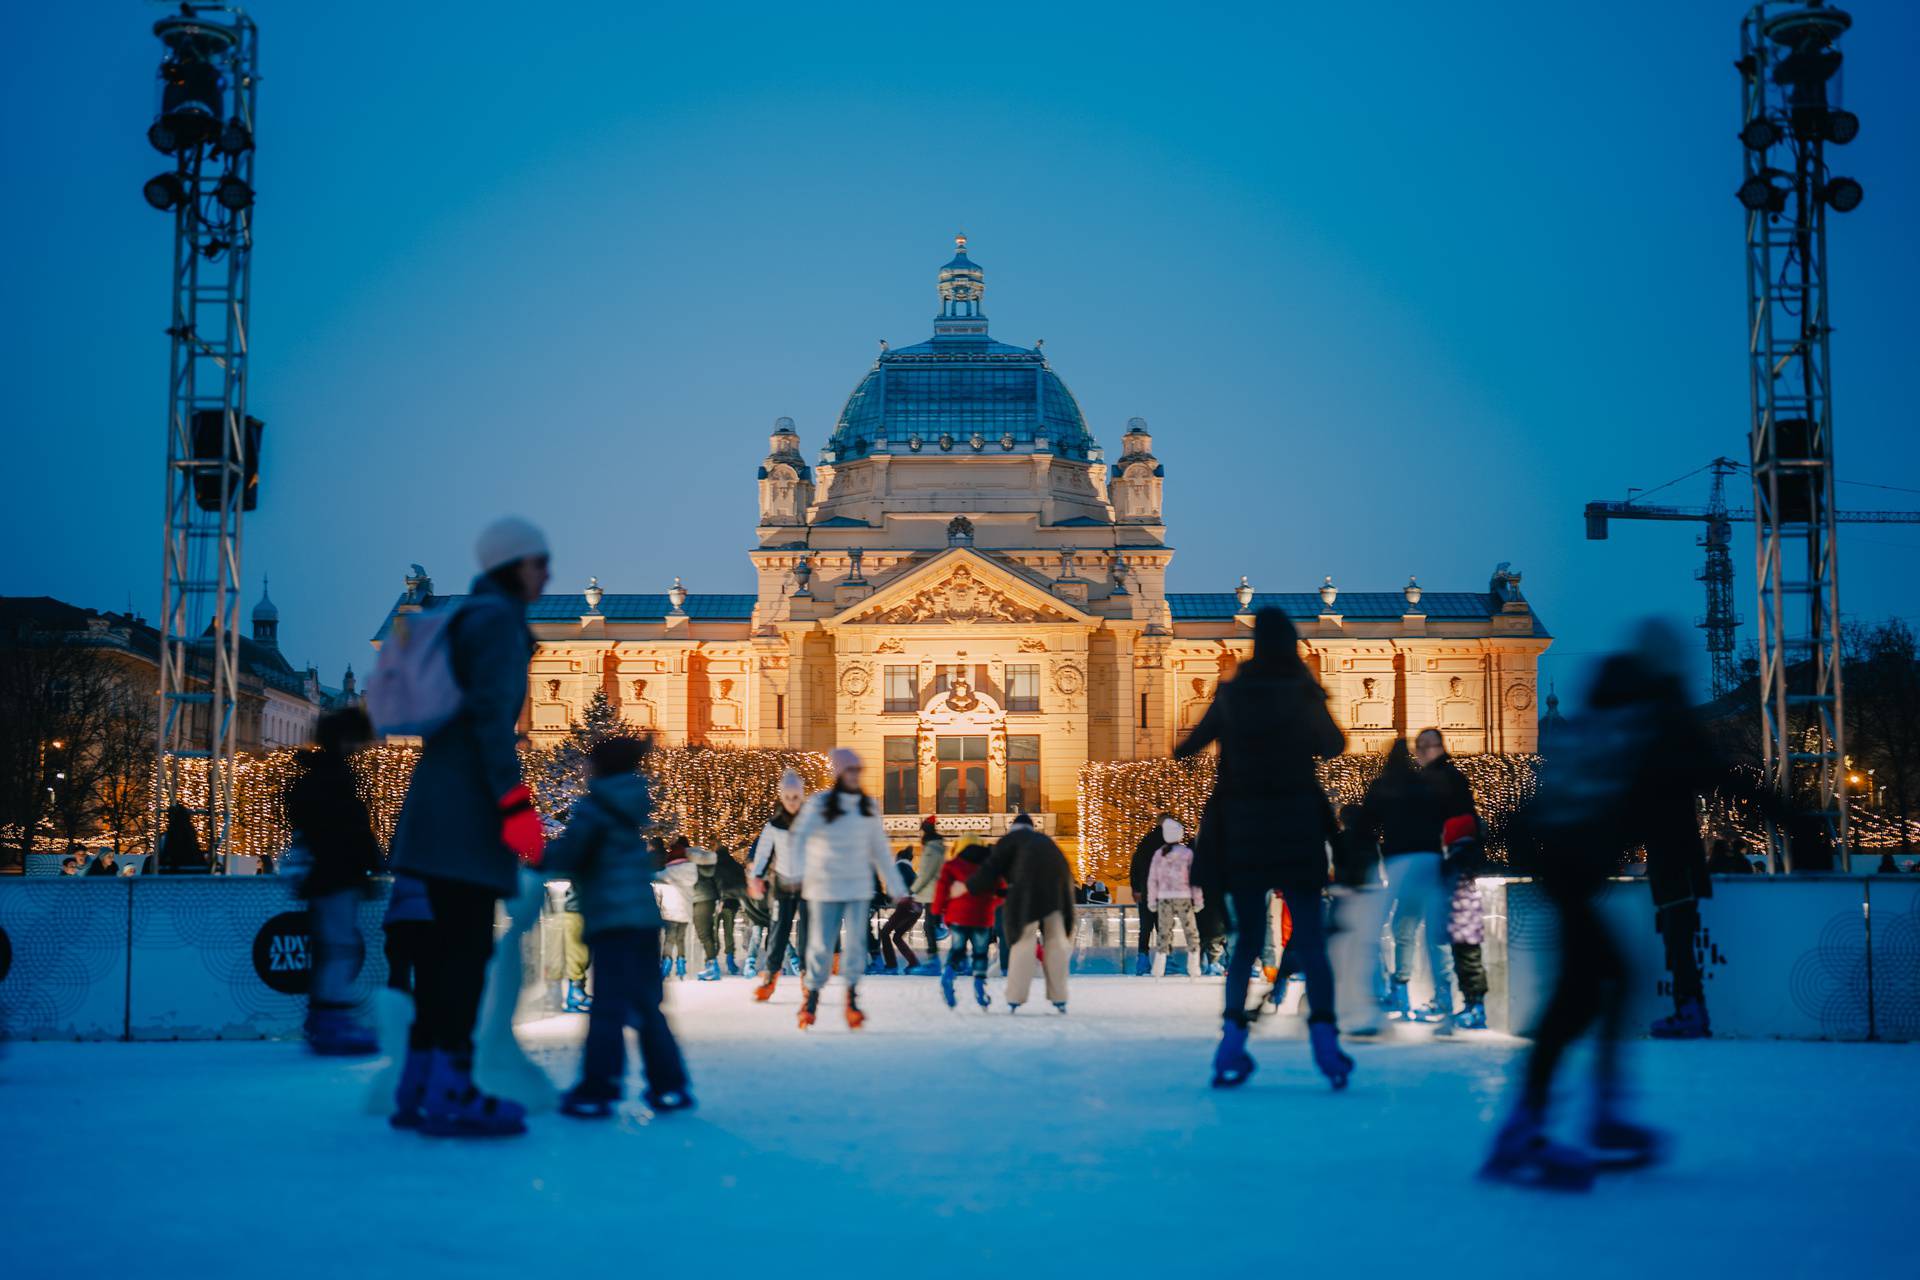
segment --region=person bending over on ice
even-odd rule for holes
[[[803,1030],[815,1024],[820,993],[832,972],[836,940],[841,940],[847,993],[846,1019],[850,1028],[859,1028],[865,1020],[857,1005],[857,985],[864,972],[868,951],[868,922],[873,885],[877,875],[895,907],[904,907],[911,899],[899,871],[876,803],[860,789],[864,764],[853,750],[837,746],[828,755],[834,777],[830,788],[807,799],[790,829],[788,853],[802,882],[802,895],[810,910],[809,944],[799,1025]]]
[[[1226,977],[1223,1038],[1214,1058],[1214,1087],[1243,1084],[1255,1067],[1245,1048],[1252,1020],[1245,1004],[1252,971],[1264,945],[1268,925],[1267,892],[1279,891],[1293,922],[1287,957],[1305,976],[1313,1060],[1337,1090],[1344,1087],[1354,1064],[1339,1048],[1334,1019],[1333,977],[1326,952],[1322,895],[1328,880],[1327,844],[1333,823],[1329,804],[1316,776],[1316,760],[1340,754],[1346,740],[1327,709],[1325,694],[1299,657],[1297,632],[1283,611],[1266,607],[1254,616],[1254,652],[1231,681],[1221,684],[1201,721],[1173,753],[1183,760],[1218,742],[1217,781],[1203,816],[1195,879],[1217,890],[1224,885],[1238,927]]]
[[[988,850],[972,837],[962,839],[952,858],[941,867],[934,890],[933,910],[946,920],[952,938],[941,980],[943,997],[950,1008],[956,1005],[954,985],[959,974],[970,966],[975,1002],[984,1010],[991,1004],[986,988],[988,949],[993,938],[994,914],[1001,904],[1004,882],[996,880],[990,891],[975,895],[967,892],[965,881],[979,870]]]
[[[765,898],[771,880],[774,902],[773,922],[761,963],[761,977],[752,994],[755,1001],[766,1002],[773,994],[798,920],[798,935],[794,942],[796,954],[805,950],[806,924],[798,869],[791,856],[791,827],[806,797],[804,781],[798,773],[790,769],[784,772],[778,788],[778,807],[761,830],[751,859],[749,887],[752,894]]]
[[[416,974],[416,1014],[391,1123],[435,1135],[486,1136],[524,1133],[524,1106],[482,1093],[472,1081],[473,1036],[492,951],[496,904],[519,891],[520,864],[539,865],[543,830],[520,772],[517,722],[527,696],[529,662],[535,646],[526,622],[527,605],[539,598],[548,579],[549,552],[543,533],[524,520],[508,517],[482,531],[476,549],[480,572],[446,626],[451,675],[461,694],[458,712],[425,738],[391,842],[394,868],[422,881],[430,903],[432,933]]]
[[[1155,948],[1151,971],[1154,977],[1164,976],[1175,926],[1180,928],[1186,949],[1187,975],[1191,981],[1200,978],[1203,952],[1199,936],[1196,913],[1204,903],[1202,891],[1191,883],[1192,850],[1185,844],[1185,831],[1176,819],[1168,818],[1162,821],[1160,846],[1151,861],[1147,890],[1147,909],[1155,913],[1158,940]]]
[[[595,987],[580,1080],[560,1101],[562,1113],[583,1118],[605,1118],[622,1096],[625,1071],[625,1027],[636,1027],[646,1084],[643,1100],[656,1114],[692,1107],[684,1062],[662,1008],[661,918],[653,891],[653,859],[641,833],[651,817],[647,780],[637,770],[650,744],[640,738],[618,737],[600,743],[588,753],[589,790],[573,804],[567,829],[546,848],[545,872],[570,878],[594,957]]]
[[[1060,1014],[1067,1011],[1071,931],[1074,918],[1074,880],[1071,866],[1055,842],[1034,828],[1031,817],[1021,812],[984,861],[953,894],[991,896],[1002,881],[1006,885],[1003,918],[1008,948],[1006,997],[1012,1014],[1028,999],[1036,965],[1036,938],[1043,942],[1046,996]]]

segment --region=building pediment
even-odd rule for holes
[[[890,625],[1097,624],[1099,620],[969,548],[950,548],[884,585],[873,595],[826,620],[826,625]]]

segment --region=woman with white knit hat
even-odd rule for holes
[[[793,823],[788,837],[788,875],[799,877],[810,916],[803,1001],[798,1024],[804,1030],[815,1023],[820,992],[831,975],[836,939],[842,939],[844,973],[848,990],[846,1013],[849,1028],[859,1028],[865,1020],[857,1005],[856,987],[866,965],[868,937],[867,926],[876,875],[897,907],[908,901],[908,890],[897,867],[877,804],[859,788],[864,764],[853,750],[838,746],[828,755],[834,778],[829,788],[807,799]]]
[[[805,782],[797,772],[789,768],[783,775],[778,788],[778,807],[763,827],[755,845],[749,867],[749,891],[754,897],[766,898],[771,880],[774,916],[763,943],[765,950],[761,960],[761,977],[753,992],[755,1001],[764,1002],[772,997],[788,948],[789,941],[798,922],[798,934],[794,941],[795,954],[805,951],[807,936],[801,881],[790,854],[791,828],[806,798]]]

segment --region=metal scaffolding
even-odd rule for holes
[[[1751,473],[1755,516],[1759,670],[1764,763],[1782,800],[1818,806],[1840,867],[1847,867],[1847,819],[1828,311],[1826,221],[1829,207],[1845,212],[1859,202],[1859,185],[1827,173],[1826,146],[1851,140],[1859,122],[1833,100],[1841,58],[1834,44],[1850,25],[1848,14],[1820,3],[1791,4],[1762,0],[1741,24],[1742,131],[1749,335]],[[1774,832],[1768,857],[1775,869],[1793,870],[1796,852],[1784,833]],[[1802,864],[1823,862],[1802,852]]]
[[[163,546],[157,800],[162,823],[171,804],[182,804],[198,817],[209,853],[225,868],[233,811],[241,635],[239,621],[243,512],[254,504],[259,426],[247,414],[254,135],[258,45],[257,27],[242,11],[228,6],[186,5],[153,28],[168,52],[162,67],[162,106],[149,140],[175,158],[175,168],[148,183],[148,201],[174,214]]]

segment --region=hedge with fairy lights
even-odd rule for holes
[[[1136,843],[1162,813],[1171,813],[1190,830],[1197,830],[1216,777],[1216,757],[1210,753],[1182,761],[1160,758],[1133,761],[1088,763],[1080,771],[1078,795],[1081,876],[1092,875],[1111,883],[1125,884]],[[1454,758],[1474,791],[1476,805],[1487,827],[1489,859],[1497,866],[1504,862],[1504,828],[1514,812],[1535,793],[1539,755],[1485,754]],[[1384,764],[1384,755],[1344,755],[1319,764],[1320,781],[1334,807],[1359,801]]]
[[[661,834],[684,834],[696,845],[744,851],[777,805],[778,782],[787,768],[799,772],[811,790],[824,787],[831,777],[823,754],[803,751],[682,746],[651,751],[641,769],[654,784],[656,830]],[[284,794],[296,771],[297,750],[238,757],[235,773],[236,795],[231,854],[270,857],[285,851],[293,835],[284,810]],[[359,793],[366,803],[383,848],[390,839],[419,753],[417,746],[384,744],[368,748],[353,758]],[[523,770],[543,818],[556,830],[585,783],[577,761],[561,755],[563,748],[522,748]],[[191,807],[204,804],[205,772],[202,762],[190,762],[181,799]]]

